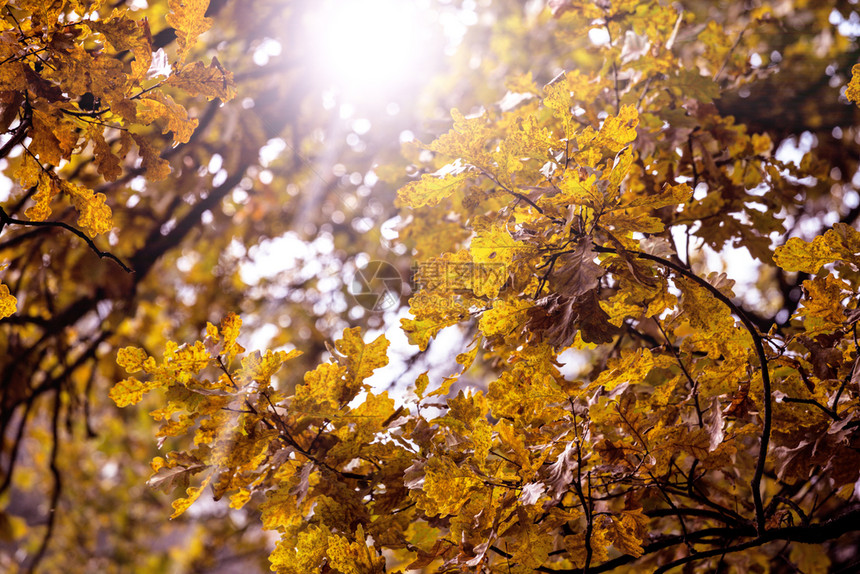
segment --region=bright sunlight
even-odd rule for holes
[[[311,50],[309,57],[315,67],[315,75],[326,87],[333,88],[351,98],[360,99],[391,98],[419,81],[440,58],[443,48],[436,13],[429,9],[426,2],[406,0],[322,0],[309,14],[306,30],[309,34],[308,45]]]

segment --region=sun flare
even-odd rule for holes
[[[329,87],[358,98],[392,96],[421,77],[422,69],[432,65],[435,54],[441,53],[441,48],[434,36],[432,22],[434,14],[420,2],[404,0],[322,0],[309,16],[309,48],[316,75]]]

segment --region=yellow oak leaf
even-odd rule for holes
[[[239,490],[230,496],[230,502],[229,507],[235,509],[240,509],[244,507],[250,499],[251,493],[248,489],[244,488],[240,488]]]
[[[458,300],[451,296],[439,293],[420,292],[409,301],[411,314],[415,316],[415,319],[401,318],[401,327],[411,344],[418,345],[421,350],[426,350],[430,340],[434,337],[444,328],[456,324],[469,316],[469,307],[467,303]]]
[[[618,198],[619,187],[629,172],[637,157],[636,154],[631,146],[627,146],[620,151],[613,160],[613,164],[608,178],[610,185],[607,191],[612,196],[608,202],[614,204]]]
[[[472,239],[470,246],[471,258],[475,264],[508,264],[514,259],[515,249],[522,247],[505,228],[494,224],[486,218],[480,217],[475,219],[473,226],[477,236]]]
[[[343,574],[384,574],[386,570],[385,556],[378,554],[367,545],[365,534],[362,525],[359,524],[355,535],[356,541],[351,543],[344,537],[335,535],[328,538],[328,548],[326,554],[332,567]]]
[[[63,11],[66,7],[66,3],[61,1],[27,0],[20,0],[14,4],[17,9],[25,10],[31,14],[34,22],[38,24],[50,26],[55,24],[57,18]]]
[[[685,316],[693,327],[708,333],[719,333],[730,330],[734,325],[734,321],[727,306],[718,300],[707,290],[698,284],[686,278],[677,277],[672,279],[682,292],[681,307]]]
[[[4,284],[0,283],[0,319],[10,316],[16,312],[17,308],[17,298],[11,294],[8,286]]]
[[[614,546],[624,554],[628,554],[637,558],[643,555],[644,551],[642,544],[647,533],[646,527],[649,520],[642,512],[641,508],[631,511],[623,511],[620,516],[613,516],[611,520],[605,523]]]
[[[618,116],[611,116],[607,117],[591,145],[601,146],[613,152],[619,152],[625,146],[636,139],[637,134],[636,129],[639,122],[638,113],[635,106],[629,105],[625,105],[621,107]],[[582,146],[584,142],[580,144]]]
[[[480,220],[474,225],[477,236],[472,239],[469,249],[473,263],[472,289],[476,296],[494,298],[508,279],[507,267],[512,261],[518,249],[522,249],[522,245],[512,238],[510,234],[505,228],[494,225],[489,225]]]
[[[200,487],[189,487],[186,491],[187,496],[173,501],[172,506],[174,510],[173,514],[170,516],[170,520],[176,518],[182,514],[197,500],[211,480],[212,475],[210,474],[203,482]]]
[[[469,251],[464,249],[451,253],[445,253],[440,257],[419,262],[415,276],[415,281],[424,290],[430,292],[443,292],[447,293],[461,291],[472,291],[476,268]]]
[[[563,122],[565,129],[564,137],[568,138],[572,137],[572,114],[571,110],[572,104],[571,91],[566,76],[544,87],[545,96],[543,100],[544,106],[551,109],[555,117]]]
[[[774,252],[774,261],[778,266],[787,271],[796,271],[814,274],[825,264],[834,262],[834,254],[828,243],[823,236],[818,236],[811,242],[807,242],[797,237],[791,238],[783,245],[776,248]]]
[[[415,392],[419,399],[423,397],[429,383],[429,378],[426,372],[419,374],[416,380],[415,385]]]
[[[54,198],[60,193],[60,188],[56,180],[45,173],[40,170],[37,176],[37,190],[32,198],[35,204],[25,210],[25,215],[32,221],[44,221],[49,217],[52,212],[50,204]],[[38,166],[34,159],[34,163]]]
[[[265,501],[260,505],[261,517],[264,529],[271,530],[281,530],[298,524],[303,520],[302,511],[293,490],[293,486],[300,478],[297,468],[297,463],[285,463],[278,472],[285,479],[274,488],[267,492]]]
[[[472,348],[466,352],[460,353],[456,355],[455,359],[457,363],[463,366],[462,372],[467,371],[471,366],[476,358],[479,347],[480,346],[476,340],[473,344]],[[477,336],[476,339],[480,339]]]
[[[356,425],[352,428],[348,428],[349,436],[351,440],[360,440],[355,437],[355,433],[364,433],[364,436],[369,437],[368,442],[372,441],[372,434],[382,430],[382,423],[386,422],[395,412],[395,401],[388,396],[388,391],[384,391],[380,394],[368,393],[363,403],[350,411],[348,416]]]
[[[470,173],[465,172],[457,174],[452,174],[441,177],[431,174],[423,174],[421,179],[410,183],[398,190],[398,198],[404,205],[414,208],[437,205],[462,187],[465,181],[474,176]]]
[[[279,574],[304,574],[321,570],[328,546],[328,542],[331,535],[317,525],[310,525],[307,529],[298,533],[296,538],[285,534],[278,542],[274,550],[269,557],[271,564],[271,569]]]
[[[608,551],[611,542],[608,538],[608,533],[605,527],[596,523],[588,541],[592,552],[592,562],[598,564],[607,560],[609,556]],[[580,568],[584,567],[587,556],[587,547],[586,545],[585,532],[572,535],[565,536],[563,540],[567,555],[573,565]]]
[[[514,564],[509,571],[513,574],[530,574],[537,571],[546,562],[550,552],[553,548],[553,539],[547,533],[545,529],[529,521],[524,526],[523,530],[518,533],[516,542],[510,549],[513,556],[512,560]]]
[[[25,153],[21,155],[20,163],[14,171],[13,176],[18,182],[22,188],[27,189],[39,184],[40,178],[44,172],[40,163],[30,154]]]
[[[491,135],[487,123],[487,113],[474,117],[466,117],[456,108],[450,111],[455,124],[452,129],[435,140],[429,147],[432,151],[457,159],[461,159],[471,164],[484,169],[490,169],[492,162],[491,154],[484,148]]]
[[[616,326],[620,327],[627,317],[636,316],[642,313],[642,308],[638,305],[630,301],[628,293],[620,289],[618,292],[608,299],[599,301],[600,307],[609,315],[609,322]]]
[[[211,64],[207,66],[199,61],[179,68],[167,79],[166,84],[182,89],[192,96],[203,96],[210,100],[214,98],[218,98],[225,102],[235,98],[236,90],[232,74],[227,70],[223,68],[218,59],[213,57]]]
[[[19,61],[15,59],[18,54],[17,50],[10,50],[11,45],[4,43],[0,48],[0,56],[5,63],[0,68],[0,90],[6,93],[21,93],[28,89],[27,77],[25,71],[25,66]]]
[[[257,351],[249,354],[242,359],[242,369],[239,376],[244,379],[251,380],[265,384],[269,384],[271,378],[281,367],[285,362],[299,356],[303,353],[295,349],[288,352],[283,350],[275,352],[267,351],[264,355]]]
[[[852,77],[846,89],[845,95],[848,100],[860,105],[860,62],[852,67]]]
[[[424,496],[418,498],[417,504],[429,516],[438,516],[443,517],[457,514],[462,506],[468,502],[472,496],[472,490],[482,488],[483,480],[476,475],[468,466],[459,466],[447,457],[439,456],[428,459],[424,469],[425,473],[423,488]]]
[[[32,117],[32,128],[29,135],[33,138],[28,149],[43,161],[57,166],[62,159],[69,159],[73,151],[77,145],[78,135],[75,125],[62,119],[57,112],[50,113],[39,109],[34,109]]]
[[[130,377],[126,379],[118,382],[113,386],[109,392],[109,396],[115,403],[120,408],[135,404],[141,401],[145,393],[155,388],[162,386],[160,382],[143,382],[134,377]]]
[[[602,386],[608,391],[613,389],[618,385],[627,383],[634,384],[640,383],[651,370],[654,365],[653,355],[649,349],[645,348],[633,352],[623,351],[620,359],[610,359],[606,369],[589,385],[588,390],[592,390]]]
[[[145,363],[149,357],[144,350],[133,346],[128,346],[118,350],[116,363],[125,369],[130,374],[138,372],[145,369]]]
[[[814,334],[832,332],[843,327],[845,320],[843,298],[852,292],[851,285],[844,280],[831,275],[825,277],[816,277],[803,282],[804,297],[802,303],[795,316],[804,319],[804,329],[807,336]]]
[[[100,174],[104,177],[106,181],[115,181],[122,173],[121,163],[120,158],[111,151],[110,146],[106,141],[103,135],[103,128],[100,126],[92,125],[88,131],[88,135],[93,145],[94,157],[97,168]]]
[[[632,213],[625,211],[613,211],[603,215],[600,220],[601,224],[613,231],[618,235],[628,236],[634,232],[655,234],[664,231],[665,227],[661,219],[642,213]]]
[[[815,237],[810,243],[798,238],[791,238],[782,246],[776,248],[774,252],[774,261],[778,266],[787,271],[795,271],[813,274],[817,273],[823,265],[840,260],[856,264],[860,263],[860,232],[849,225],[844,223],[836,223],[833,227],[822,235]]]
[[[142,98],[137,101],[137,118],[140,123],[148,125],[158,120],[162,122],[162,133],[172,132],[175,141],[179,143],[187,143],[199,123],[196,118],[189,118],[187,111],[184,107],[178,104],[168,95],[161,92],[149,92]]]
[[[220,335],[217,327],[211,323],[207,321],[206,330],[206,337],[211,339],[216,342],[220,340]]]
[[[499,336],[506,337],[519,330],[528,318],[528,310],[534,306],[528,299],[517,298],[511,301],[500,299],[494,300],[492,309],[484,311],[479,322],[479,328],[486,337]]]
[[[211,358],[210,354],[201,341],[196,341],[193,345],[185,344],[177,348],[169,360],[164,361],[169,363],[176,368],[181,369],[178,380],[183,383],[187,382],[183,377],[198,373],[209,365]]]
[[[439,331],[445,327],[455,324],[460,321],[457,319],[449,319],[448,321],[442,322],[434,318],[420,318],[412,319],[404,318],[400,320],[402,330],[406,335],[409,343],[418,346],[420,351],[425,351],[427,348],[431,339],[437,335]]]
[[[758,155],[764,155],[770,152],[773,147],[773,143],[770,137],[767,133],[762,134],[752,134],[751,141],[754,153]],[[750,170],[751,173],[758,173],[754,170]]]
[[[564,143],[554,137],[551,131],[545,127],[535,115],[529,115],[523,118],[517,118],[516,124],[512,128],[503,145],[507,152],[514,155],[513,161],[519,162],[521,157],[529,157],[545,161],[551,154],[551,150],[564,148]],[[499,154],[494,154],[496,158]]]
[[[335,342],[336,356],[339,363],[346,368],[346,378],[338,401],[342,403],[349,402],[359,391],[364,380],[372,375],[373,371],[388,364],[388,357],[386,353],[389,343],[385,336],[381,335],[369,344],[365,344],[362,338],[360,327],[344,329],[342,338]]]
[[[480,424],[486,422],[485,418],[488,409],[486,397],[481,392],[465,394],[461,389],[456,397],[449,398],[447,402],[448,412],[445,416],[435,420],[441,422],[445,422],[449,427],[454,428],[473,430]]]
[[[552,203],[562,205],[586,205],[600,211],[602,210],[605,202],[607,182],[603,180],[599,181],[596,174],[580,174],[578,170],[568,170],[558,185],[561,193],[549,199]]]
[[[209,5],[209,0],[168,0],[169,13],[166,18],[167,23],[176,30],[178,48],[177,57],[180,62],[184,61],[187,55],[193,47],[199,36],[209,30],[212,25],[212,19],[204,16]]]
[[[693,193],[693,189],[685,183],[672,186],[668,186],[659,193],[654,195],[643,196],[639,196],[622,205],[621,208],[642,207],[647,207],[653,209],[657,209],[672,205],[677,205],[690,199]]]
[[[63,180],[60,184],[62,191],[69,195],[79,215],[77,223],[90,238],[109,231],[113,228],[112,213],[111,209],[105,204],[106,196],[81,185]]]
[[[322,363],[313,370],[304,374],[304,384],[297,386],[295,396],[290,410],[300,414],[325,414],[338,408],[343,384],[343,376],[346,372],[346,368],[333,363]]]
[[[436,389],[427,394],[427,397],[438,396],[447,396],[453,383],[457,381],[460,378],[457,376],[448,376],[443,379],[441,385]]]
[[[148,24],[145,19],[137,21],[127,17],[123,11],[114,11],[110,18],[99,20],[90,20],[87,24],[90,28],[102,34],[118,53],[129,49],[134,56],[131,62],[131,78],[135,81],[139,81],[144,78],[152,62],[152,42]]]
[[[241,347],[235,342],[240,333],[242,322],[240,317],[234,313],[230,313],[222,319],[220,326],[220,332],[223,339],[222,348],[220,354],[232,358],[237,352],[241,352]]]
[[[162,158],[159,152],[149,141],[145,136],[138,134],[132,134],[132,138],[137,144],[139,148],[139,155],[147,178],[153,181],[160,181],[168,177],[171,171],[170,165],[168,161]]]

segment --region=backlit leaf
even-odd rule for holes
[[[851,68],[852,76],[846,90],[845,95],[848,100],[860,105],[860,64],[856,64]]]
[[[113,228],[112,211],[106,204],[106,196],[101,193],[96,193],[90,189],[71,182],[60,181],[62,191],[69,195],[79,215],[77,222],[78,226],[88,235],[92,237],[108,232]]]
[[[103,135],[101,128],[94,127],[88,134],[93,144],[94,150],[94,157],[99,171],[106,181],[115,181],[122,173],[120,158],[112,152],[110,147]]]
[[[217,59],[213,57],[211,64],[207,66],[200,62],[195,62],[177,69],[167,80],[167,84],[181,89],[193,96],[203,96],[209,99],[218,98],[223,101],[228,101],[235,97],[236,92],[232,74],[221,66]]]
[[[50,205],[53,200],[60,192],[60,188],[58,182],[44,173],[39,173],[37,177],[38,184],[36,192],[32,200],[36,203],[25,211],[25,215],[32,221],[45,221],[51,215],[52,211]]]
[[[463,187],[465,181],[472,178],[473,174],[465,172],[439,177],[433,174],[423,174],[420,180],[409,183],[398,191],[398,197],[403,204],[413,208],[436,205]]]
[[[142,166],[145,170],[147,177],[155,181],[159,181],[168,177],[171,171],[169,162],[161,157],[157,149],[155,149],[146,137],[136,134],[132,134],[132,137],[139,148],[139,152],[142,162]]]
[[[130,377],[115,384],[109,392],[109,397],[115,402],[118,407],[124,407],[135,404],[141,401],[145,393],[160,385],[140,381],[134,377]]]
[[[798,238],[790,238],[783,246],[777,247],[774,253],[774,262],[786,271],[798,271],[813,274],[817,273],[823,265],[839,260],[855,263],[860,262],[860,232],[845,223],[836,223],[833,227],[822,235],[815,237],[811,243]]]
[[[184,61],[190,51],[196,43],[199,36],[210,29],[212,25],[212,19],[204,16],[209,5],[209,0],[167,0],[170,11],[166,18],[167,23],[176,30],[178,47],[177,56],[180,62]]]
[[[211,475],[209,475],[203,482],[200,487],[189,487],[186,492],[186,497],[174,500],[172,504],[174,511],[170,518],[172,519],[176,518],[182,514],[199,498],[203,491],[208,485],[211,479]]]
[[[189,118],[186,109],[174,101],[172,97],[161,92],[148,92],[145,96],[137,100],[137,119],[146,126],[156,121],[162,124],[162,133],[166,134],[172,132],[174,140],[178,143],[187,143],[196,129],[199,121],[195,118]],[[194,0],[174,0],[178,2],[192,1]]]
[[[0,319],[10,316],[16,312],[17,308],[17,298],[11,294],[8,285],[0,283]]]
[[[335,342],[335,348],[340,355],[337,359],[341,365],[345,367],[347,376],[340,400],[342,402],[349,402],[358,392],[365,379],[371,376],[373,371],[388,364],[387,350],[390,343],[383,334],[370,343],[365,344],[362,337],[360,328],[344,329],[342,338]]]

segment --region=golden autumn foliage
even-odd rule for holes
[[[10,183],[0,202],[0,472],[0,569],[11,572],[247,572],[371,574],[389,572],[583,573],[614,572],[850,572],[860,564],[860,184],[859,13],[851,2],[545,1],[430,2],[435,14],[473,14],[442,70],[422,70],[420,87],[372,113],[316,78],[304,35],[314,10],[301,2],[193,0],[113,2],[0,2],[0,167]]]

